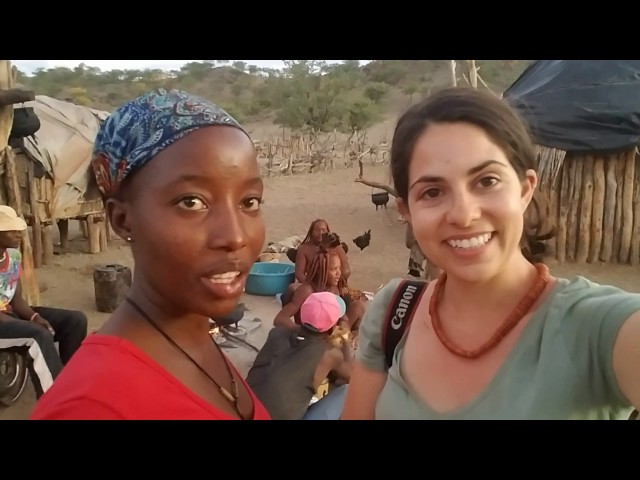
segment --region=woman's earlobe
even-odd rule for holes
[[[106,214],[112,229],[118,236],[128,242],[132,242],[132,237],[131,230],[128,219],[128,212],[126,206],[121,201],[114,198],[109,198],[105,203]]]
[[[522,197],[524,204],[524,208],[527,209],[534,196],[537,186],[538,182],[538,178],[536,173],[533,169],[528,169],[525,175],[525,179],[522,183]]]
[[[404,223],[410,222],[410,215],[409,210],[407,204],[404,200],[400,198],[396,198],[396,204],[398,211],[403,219]]]

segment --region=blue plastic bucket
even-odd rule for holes
[[[284,293],[290,285],[295,279],[295,265],[282,263],[268,262],[257,262],[252,266],[247,279],[244,291],[248,294],[262,296],[273,296]]]

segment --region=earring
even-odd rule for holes
[[[132,242],[132,238],[130,235],[126,237],[126,241],[130,243]]]

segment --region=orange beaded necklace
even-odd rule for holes
[[[443,272],[437,282],[430,300],[429,311],[433,327],[436,334],[443,345],[452,353],[458,356],[471,359],[477,358],[496,347],[519,322],[526,314],[543,293],[550,278],[548,267],[543,264],[536,264],[535,266],[538,272],[538,276],[532,287],[521,300],[514,310],[488,341],[475,350],[466,350],[458,347],[448,338],[443,329],[438,313],[438,307],[446,281],[446,274]]]

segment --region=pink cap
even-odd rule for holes
[[[300,311],[301,323],[318,332],[325,332],[334,327],[340,318],[345,315],[346,309],[346,305],[342,298],[330,292],[318,292],[310,295],[301,306]]]

